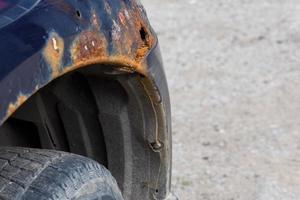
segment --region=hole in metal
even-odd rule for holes
[[[76,10],[76,13],[77,17],[81,18],[81,12],[78,10]]]
[[[147,35],[148,35],[144,27],[141,27],[140,32],[141,39],[144,41],[147,39]]]

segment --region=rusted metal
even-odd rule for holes
[[[58,77],[62,70],[61,65],[61,64],[64,53],[64,41],[57,33],[53,32],[51,34],[50,32],[49,38],[43,51],[43,56],[45,60],[48,64],[52,71],[52,77]]]
[[[71,47],[70,51],[73,64],[74,65],[81,62],[87,61],[87,60],[96,58],[100,59],[104,59],[108,57],[106,49],[107,49],[107,43],[105,37],[100,33],[93,31],[84,31],[76,38]]]
[[[9,116],[13,114],[17,108],[19,108],[28,98],[28,96],[22,95],[23,94],[19,95],[16,101],[17,102],[11,103],[9,105],[7,111],[7,116]]]
[[[57,33],[53,32],[50,35],[43,52],[44,58],[48,64],[52,71],[52,78],[56,78],[66,73],[79,68],[93,64],[104,64],[109,63],[113,65],[119,66],[121,70],[136,72],[145,75],[147,66],[142,62],[155,43],[155,37],[150,34],[150,30],[145,21],[142,17],[139,9],[135,6],[131,11],[126,8],[123,2],[122,7],[118,13],[118,17],[115,21],[113,18],[113,24],[111,28],[112,36],[112,41],[114,52],[110,53],[107,51],[109,42],[105,36],[101,31],[101,21],[95,9],[91,11],[90,27],[86,30],[81,32],[76,36],[68,50],[70,54],[72,62],[70,65],[62,65],[64,51],[66,51],[63,40]],[[109,4],[105,1],[105,10],[111,15],[111,9]]]

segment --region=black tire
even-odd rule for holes
[[[68,153],[50,150],[46,150],[23,148],[6,148],[0,147],[0,200],[63,200],[68,199],[73,200],[122,200],[123,198],[115,180],[107,169],[96,162],[88,158]]]

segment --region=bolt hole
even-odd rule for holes
[[[140,35],[142,40],[145,41],[147,38],[147,33],[144,27],[143,26],[140,30]]]
[[[76,10],[76,14],[78,18],[81,18],[81,12],[78,10]]]
[[[158,193],[160,191],[157,189],[156,188],[155,193]]]
[[[153,151],[155,152],[159,152],[164,148],[164,144],[162,142],[158,141],[151,143],[150,144],[150,145]]]

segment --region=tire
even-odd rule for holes
[[[68,200],[122,200],[123,198],[115,180],[107,169],[96,162],[88,158],[68,153],[50,150],[46,150],[23,148],[6,148],[0,147],[0,200]]]

